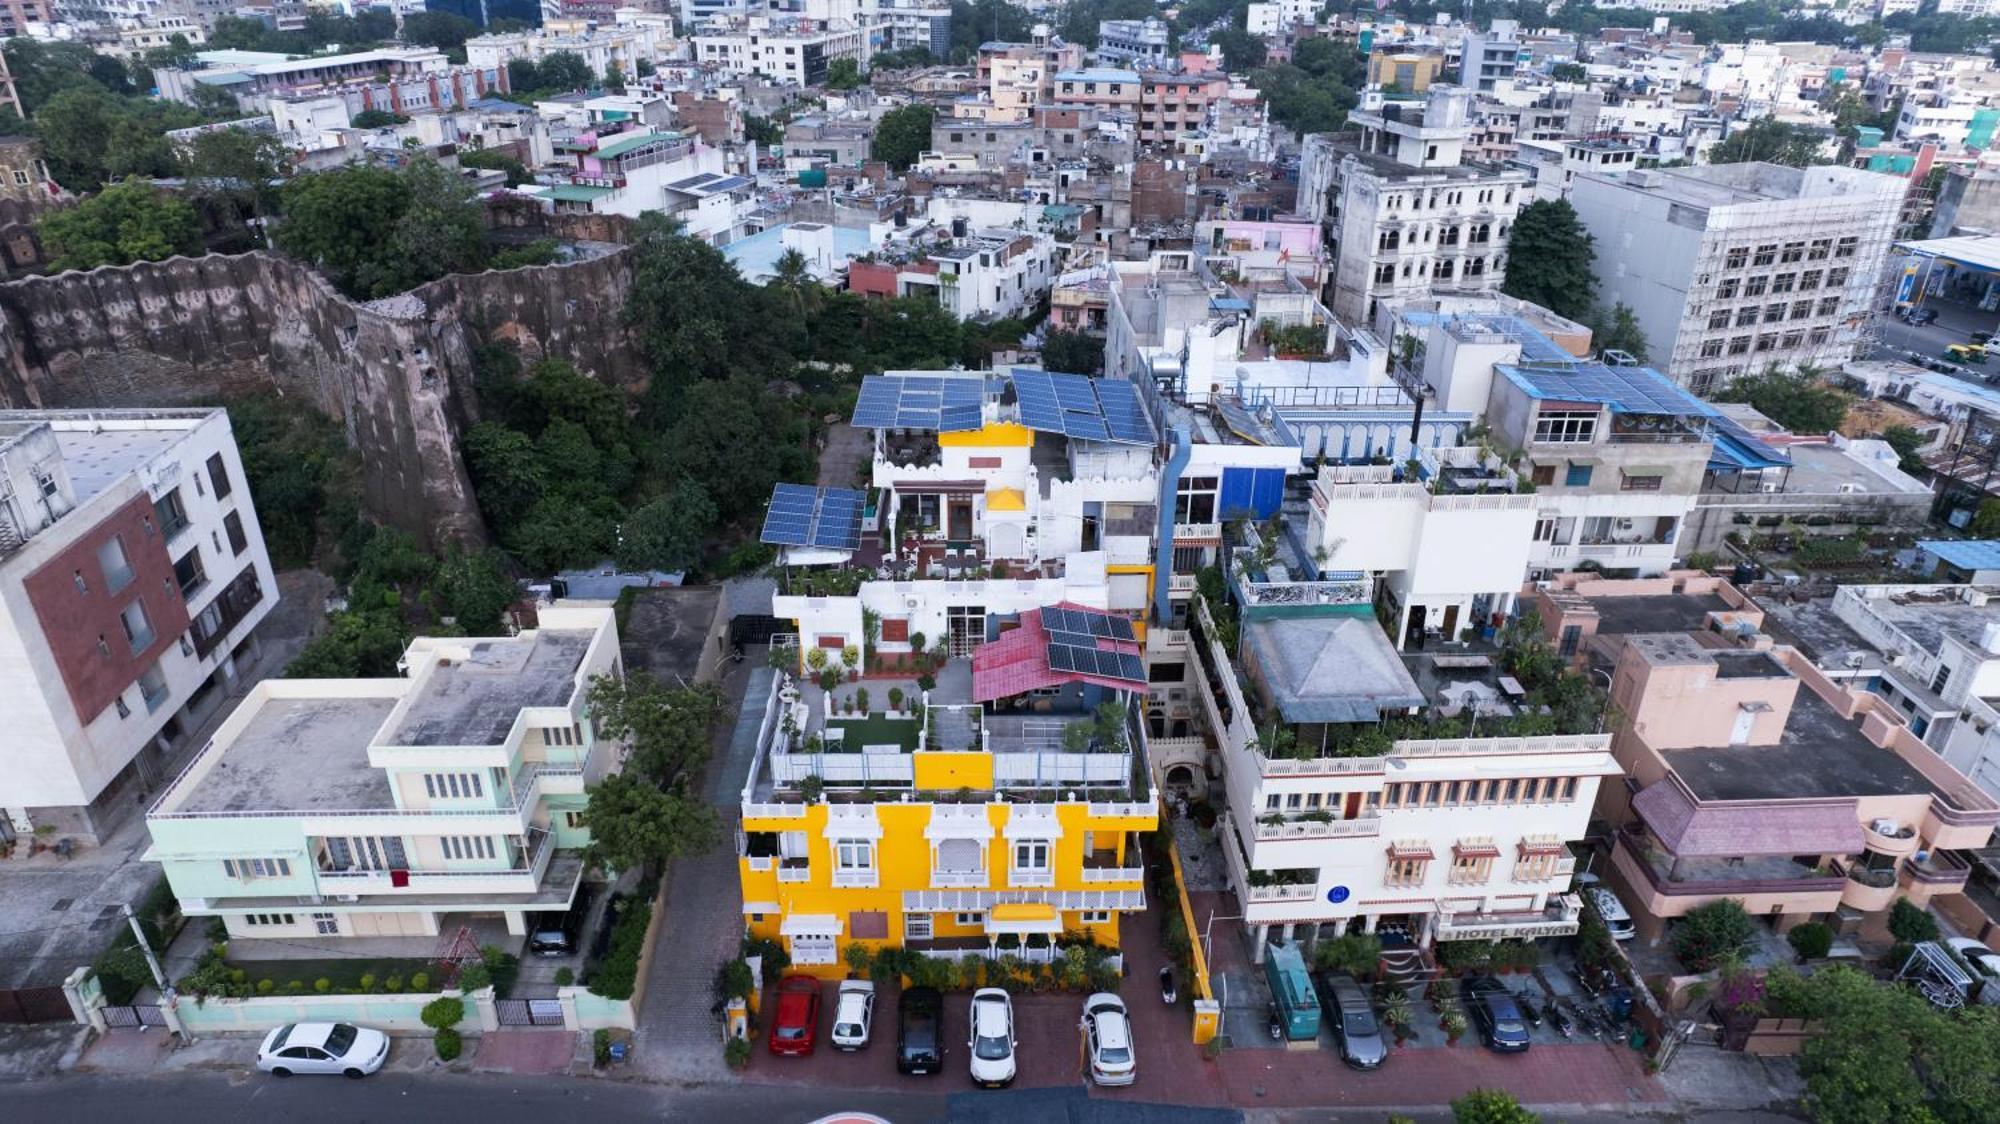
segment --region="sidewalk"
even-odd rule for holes
[[[400,1073],[454,1072],[522,1076],[565,1076],[590,1070],[588,1035],[563,1031],[502,1030],[464,1039],[464,1052],[450,1064],[439,1061],[430,1038],[420,1035],[394,1036],[383,1072]],[[262,1034],[204,1036],[185,1046],[177,1046],[171,1034],[161,1028],[115,1028],[93,1039],[70,1068],[72,1072],[137,1076],[164,1075],[194,1071],[254,1072]]]

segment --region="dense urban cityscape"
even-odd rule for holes
[[[0,836],[0,1108],[19,1121],[258,1112],[304,1120],[760,1117],[777,1121],[1910,1121],[2000,1121],[2000,275],[2000,3],[1965,0],[0,0]]]

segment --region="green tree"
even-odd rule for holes
[[[1938,940],[1940,933],[1936,919],[1924,908],[1914,904],[1906,898],[1898,898],[1891,910],[1887,924],[1890,933],[1897,941],[1908,944]]]
[[[1512,1095],[1500,1090],[1478,1089],[1452,1101],[1451,1106],[1454,1124],[1537,1124],[1541,1117],[1522,1107]]]
[[[487,422],[476,425],[466,433],[463,446],[467,466],[480,506],[489,524],[503,529],[520,521],[541,498],[546,482],[533,439],[530,435],[497,423]]]
[[[779,480],[811,479],[813,461],[805,446],[809,431],[804,419],[761,379],[745,375],[725,381],[709,381],[691,387],[686,394],[684,412],[663,438],[666,469],[677,478],[701,481],[724,519],[733,519],[760,510]],[[757,456],[744,456],[749,449],[757,450]]]
[[[1738,900],[1724,898],[1710,902],[1689,911],[1675,923],[1671,938],[1674,956],[1688,970],[1696,972],[1707,971],[1723,961],[1746,952],[1754,940],[1755,924]]]
[[[571,51],[557,51],[545,56],[538,65],[540,88],[567,91],[585,89],[593,84],[595,76],[588,64],[581,55]]]
[[[916,161],[920,153],[931,147],[934,110],[929,105],[911,104],[889,111],[877,122],[872,145],[873,158],[886,162],[892,171],[901,173]]]
[[[674,401],[695,380],[725,378],[737,370],[767,372],[785,361],[761,290],[745,282],[721,251],[701,240],[687,237],[669,217],[650,212],[633,226],[633,280],[624,311],[655,373],[648,397],[649,412],[660,418],[675,418]]]
[[[1785,122],[1769,117],[1761,117],[1729,135],[1708,150],[1707,159],[1712,165],[1758,161],[1800,167],[1832,162],[1822,154],[1826,135],[1818,130]]]
[[[616,773],[590,788],[584,818],[592,837],[591,851],[596,861],[615,871],[663,865],[679,854],[704,851],[712,846],[719,832],[713,809],[691,797],[663,791],[644,778],[628,773]]]
[[[1210,42],[1221,50],[1225,68],[1232,72],[1239,73],[1256,69],[1264,64],[1267,52],[1266,45],[1262,38],[1236,28],[1225,28],[1210,36]]]
[[[1978,538],[2000,538],[2000,499],[1987,499],[1980,502],[1968,527],[1968,533]]]
[[[1908,426],[1896,425],[1887,427],[1878,436],[1893,448],[1899,457],[1899,467],[1904,473],[1921,474],[1929,471],[1918,451],[1926,444],[1926,439],[1922,433]]]
[[[357,129],[379,129],[407,123],[410,119],[403,115],[376,108],[367,108],[351,116],[350,126]]]
[[[429,158],[418,158],[396,171],[369,165],[357,165],[295,177],[282,189],[284,220],[273,233],[280,249],[319,268],[343,292],[364,300],[395,294],[449,272],[482,268],[486,258],[483,211],[470,186],[462,178]]]
[[[1599,351],[1620,350],[1630,354],[1641,363],[1649,361],[1647,339],[1632,309],[1622,302],[1618,302],[1596,326],[1594,334]]]
[[[285,669],[285,676],[295,678],[330,678],[389,677],[397,674],[396,665],[406,645],[407,635],[400,616],[393,610],[378,606],[367,609],[351,609],[330,615],[327,629],[307,644]]]
[[[1783,427],[1800,434],[1820,434],[1839,430],[1853,396],[1821,381],[1816,369],[1805,367],[1790,373],[1771,368],[1760,374],[1740,376],[1721,391],[1713,395],[1715,401],[1729,403],[1747,403]]]
[[[270,559],[277,570],[313,565],[317,552],[319,523],[332,507],[340,507],[339,518],[352,522],[358,502],[358,460],[347,447],[340,427],[301,398],[265,394],[233,398],[227,410]]]
[[[440,561],[430,588],[440,615],[452,617],[463,634],[475,636],[495,635],[501,631],[503,613],[521,596],[518,587],[507,575],[499,555],[493,551],[467,552],[451,546]]]
[[[1502,292],[1538,304],[1562,316],[1577,320],[1586,319],[1593,305],[1595,284],[1592,268],[1595,256],[1592,236],[1585,231],[1573,207],[1567,200],[1539,200],[1526,204],[1518,214],[1508,239],[1506,273]]]
[[[1793,969],[1773,970],[1768,980],[1767,1002],[1774,1016],[1818,1020],[1821,1032],[1805,1041],[1798,1069],[1807,1086],[1803,1104],[1812,1118],[1824,1124],[1861,1124],[1878,1121],[1970,1122],[2000,1119],[2000,1013],[1981,1004],[1953,1014],[1939,1011],[1909,989],[1880,984],[1852,966],[1834,965],[1803,976]]]
[[[850,58],[837,58],[828,63],[826,79],[824,83],[827,89],[843,91],[856,89],[864,83],[857,60]]]
[[[524,95],[545,88],[537,65],[533,60],[522,58],[508,60],[506,67],[509,89],[512,94]]]
[[[123,265],[138,261],[157,261],[179,254],[199,254],[203,247],[194,208],[182,197],[157,190],[135,178],[108,187],[71,208],[46,212],[36,223],[55,270],[88,269],[103,265]]]
[[[1072,332],[1051,328],[1047,332],[1041,351],[1043,364],[1047,370],[1093,375],[1102,373],[1105,343],[1103,339],[1083,332]]]
[[[277,205],[281,181],[292,173],[292,151],[275,135],[233,128],[199,133],[180,153],[181,174],[186,178],[189,190],[215,207],[237,216],[259,217],[272,213]]]
[[[1583,83],[1588,80],[1587,70],[1583,65],[1573,62],[1557,62],[1552,65],[1549,72],[1551,79],[1558,82]]]
[[[699,774],[711,754],[714,727],[722,712],[722,695],[711,685],[670,690],[648,674],[637,673],[622,679],[604,675],[592,679],[587,696],[591,715],[605,736],[626,743],[625,767],[661,787],[674,788]]]
[[[178,103],[120,97],[91,82],[58,90],[33,115],[33,132],[42,143],[44,158],[55,180],[73,192],[93,191],[102,184],[130,176],[165,177],[179,174],[179,163],[166,131],[199,123],[198,112]]]
[[[444,51],[462,51],[466,41],[480,29],[472,21],[454,13],[441,11],[417,11],[404,16],[402,33],[404,42],[435,47]]]
[[[717,525],[718,514],[703,485],[690,478],[631,512],[621,527],[615,558],[621,569],[683,572],[697,567]]]
[[[506,187],[516,187],[534,182],[533,175],[522,161],[508,152],[497,149],[479,149],[459,152],[458,160],[461,167],[478,169],[503,171],[506,175]]]
[[[475,271],[483,267],[487,257],[484,209],[470,183],[432,158],[410,160],[399,172],[408,189],[406,205],[393,230],[391,252],[404,264],[406,273],[423,281],[449,273]]]
[[[116,60],[96,53],[80,43],[47,41],[23,35],[5,41],[4,50],[7,69],[14,82],[24,115],[32,117],[59,91],[81,87],[93,87],[115,94],[129,93],[132,88],[124,67]]]

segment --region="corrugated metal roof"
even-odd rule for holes
[[[558,201],[591,203],[614,192],[615,188],[607,187],[576,185],[558,185],[552,187],[545,193],[545,197]]]
[[[2000,569],[2000,540],[1922,540],[1916,543],[1919,550],[1932,555],[1949,565],[1965,570],[1983,570]]]
[[[1602,364],[1577,364],[1563,367],[1525,367],[1496,364],[1495,369],[1534,399],[1604,403],[1616,413],[1708,417],[1712,409],[1656,370],[1641,366],[1606,366]]]

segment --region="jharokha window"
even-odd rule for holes
[[[1389,849],[1384,884],[1391,887],[1407,887],[1421,885],[1427,877],[1429,864],[1434,856],[1429,846],[1420,842],[1394,843]]]
[[[1449,880],[1453,884],[1483,884],[1490,879],[1493,860],[1499,856],[1499,850],[1490,839],[1480,838],[1463,840],[1453,846],[1453,854]]]
[[[1552,835],[1524,836],[1518,843],[1513,878],[1515,882],[1529,882],[1544,881],[1556,875],[1559,862],[1568,852],[1560,838]]]

